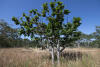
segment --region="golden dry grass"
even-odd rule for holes
[[[39,49],[27,48],[29,49],[21,48],[3,48],[1,49],[0,50],[0,67],[52,67],[51,61],[50,59],[50,55],[48,51],[47,50],[43,50],[43,51]],[[100,49],[90,48],[68,48],[63,52],[79,52],[79,51],[83,53],[81,54],[84,54],[81,59],[78,59],[74,61],[75,60],[66,60],[65,58],[61,58],[61,62],[60,67],[100,67]],[[55,65],[56,67],[58,66],[56,65]]]

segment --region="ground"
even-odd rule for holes
[[[52,66],[50,57],[50,53],[46,50],[42,50],[35,48],[0,48],[0,67],[50,67]],[[64,58],[61,58],[61,66],[59,67],[100,67],[100,49],[94,48],[66,48],[64,51],[64,53],[67,53],[62,55],[64,55],[68,57],[66,58],[68,59]],[[82,54],[82,58],[75,59],[76,57],[75,58],[74,53],[75,53],[79,52],[81,57],[81,52]],[[69,56],[72,58],[73,57],[75,60],[70,60],[70,59],[68,60],[69,57],[67,56]],[[55,59],[55,63],[56,65],[56,61]],[[72,57],[71,56],[72,55],[73,55]],[[77,54],[76,56],[78,56]]]

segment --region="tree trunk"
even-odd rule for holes
[[[80,48],[80,43],[78,41],[78,48]]]
[[[51,51],[52,61],[52,67],[54,67],[54,47],[52,47],[52,53]]]
[[[60,46],[59,41],[58,39],[57,50],[57,60],[59,66],[60,64]]]

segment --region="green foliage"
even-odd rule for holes
[[[64,14],[68,15],[70,12],[69,10],[64,10]]]
[[[16,17],[12,17],[12,20],[16,22],[15,23],[16,25],[20,24],[20,23]]]
[[[29,13],[31,15],[27,16],[25,15],[27,14],[23,13],[23,18],[22,16],[21,21],[18,19],[14,17],[12,19],[16,24],[17,25],[19,24],[21,27],[20,31],[19,29],[20,34],[24,34],[26,36],[31,36],[31,38],[35,38],[38,37],[42,43],[43,40],[48,40],[48,39],[53,43],[52,46],[54,46],[54,44],[57,44],[56,40],[60,40],[61,45],[62,43],[61,47],[65,46],[65,45],[77,40],[78,38],[79,40],[80,32],[76,29],[80,26],[81,22],[80,23],[81,19],[82,18],[76,17],[73,18],[73,22],[66,22],[66,23],[64,22],[65,18],[70,12],[69,10],[63,8],[65,7],[62,2],[58,1],[55,0],[54,2],[46,3],[43,4],[42,7],[43,5],[43,10],[40,12],[39,13],[37,9],[34,10],[30,10]],[[42,20],[46,19],[45,22],[41,22],[41,19],[44,19]],[[62,36],[64,37],[61,37]]]

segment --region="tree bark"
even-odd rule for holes
[[[58,39],[57,50],[57,62],[60,67],[60,46],[59,41]]]
[[[49,47],[48,48],[51,54],[52,63],[52,67],[54,67],[54,44],[52,43],[53,42],[48,40],[49,43],[50,41],[50,45],[48,45]]]
[[[52,47],[52,53],[51,51],[52,59],[52,67],[54,67],[54,47]]]
[[[60,54],[65,48],[65,46],[63,46],[61,50],[60,48]]]

